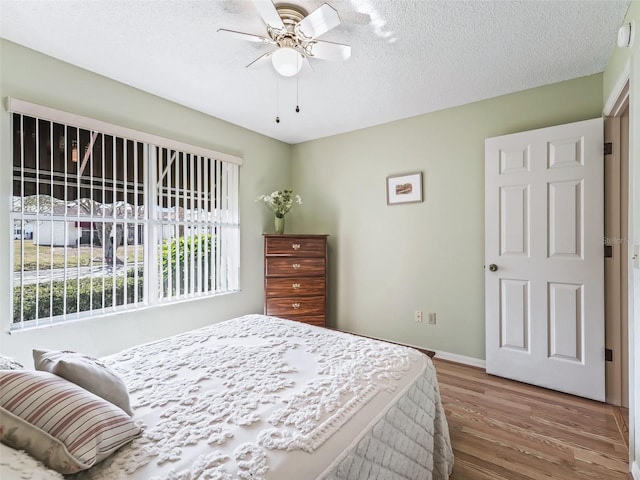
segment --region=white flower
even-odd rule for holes
[[[255,200],[262,202],[271,210],[275,213],[276,217],[281,218],[292,208],[294,201],[301,206],[302,202],[300,195],[294,195],[292,190],[285,190],[273,191],[270,195],[261,195]]]

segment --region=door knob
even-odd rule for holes
[[[495,264],[490,264],[489,266],[489,270],[492,272],[496,272],[498,270],[498,266]]]

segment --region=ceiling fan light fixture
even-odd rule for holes
[[[271,56],[273,66],[278,73],[283,76],[288,77],[294,76],[300,72],[302,65],[302,61],[301,54],[291,47],[279,47]]]

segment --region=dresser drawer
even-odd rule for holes
[[[324,295],[326,291],[326,282],[324,277],[293,277],[289,278],[273,277],[267,277],[265,280],[265,295],[268,297],[291,297]]]
[[[276,276],[325,276],[325,258],[309,258],[287,257],[267,257],[265,260],[265,274],[267,277]]]
[[[287,315],[295,316],[308,315],[325,315],[325,296],[316,296],[314,297],[301,297],[267,298],[266,303],[266,314],[270,315],[287,317]]]
[[[323,238],[299,238],[282,236],[284,237],[267,237],[265,244],[265,255],[311,256],[309,257],[324,257],[326,249],[326,240]]]

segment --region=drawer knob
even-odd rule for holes
[[[299,284],[301,283],[293,283],[292,286],[293,289],[299,289],[301,285]]]
[[[298,250],[300,249],[300,245],[301,244],[296,243],[292,244],[293,251],[294,250]]]
[[[296,310],[300,308],[301,304],[296,302],[292,304],[292,308]]]
[[[292,268],[297,270],[298,269],[300,268],[300,264],[298,263],[294,263],[293,265],[292,263]]]

